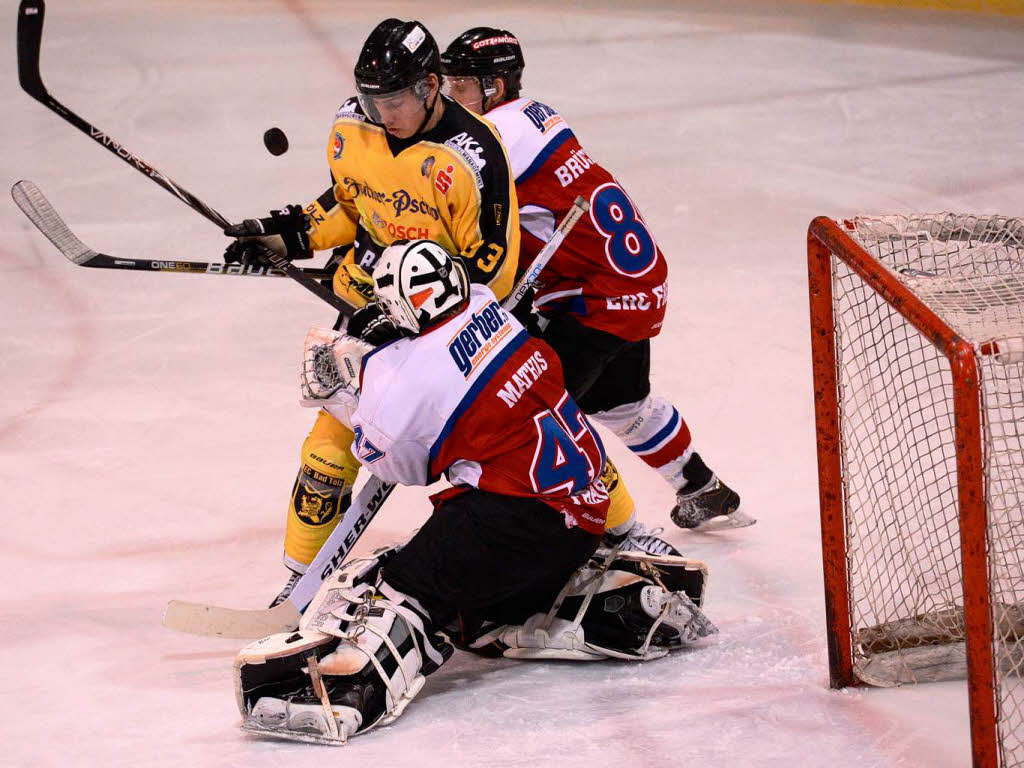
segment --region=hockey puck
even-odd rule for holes
[[[267,130],[263,136],[264,143],[267,149],[272,155],[277,156],[283,155],[288,149],[289,145],[287,137],[282,130],[276,127],[272,127]]]

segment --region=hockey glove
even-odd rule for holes
[[[310,221],[309,216],[297,205],[290,205],[280,210],[274,210],[269,217],[257,219],[247,219],[239,224],[231,225],[223,231],[226,236],[238,238],[236,242],[229,245],[224,254],[225,261],[229,263],[240,261],[247,257],[252,258],[254,252],[241,246],[248,241],[255,241],[272,250],[288,260],[312,258],[308,232]]]
[[[376,347],[407,335],[402,329],[397,327],[386,317],[378,304],[374,303],[367,305],[355,313],[348,322],[348,327],[345,331],[351,336],[355,336]]]

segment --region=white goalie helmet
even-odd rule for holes
[[[376,300],[385,315],[397,326],[417,334],[432,322],[463,302],[469,294],[470,288],[468,275],[464,265],[441,245],[431,240],[397,241],[384,250],[373,274]]]

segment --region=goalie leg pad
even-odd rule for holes
[[[504,655],[511,658],[532,659],[556,658],[578,660],[607,658],[652,659],[716,633],[717,629],[700,610],[707,570],[703,563],[670,556],[656,557],[637,552],[617,553],[602,550],[574,576],[547,614],[535,614],[522,625],[499,628],[473,642],[474,647],[496,643],[505,648]],[[689,573],[689,585],[697,596],[694,600],[682,589],[667,589],[663,576],[673,571],[680,582],[680,574]]]
[[[354,434],[326,411],[320,411],[312,430],[302,445],[301,458],[302,464],[295,482],[287,514],[284,554],[285,564],[294,571],[303,572],[319,551],[321,546],[343,517],[351,501],[351,492],[360,465],[350,449]]]
[[[305,614],[297,633],[274,635],[245,647],[236,660],[236,688],[245,730],[286,739],[340,745],[353,736],[396,720],[422,688],[425,678],[449,658],[455,649],[434,633],[429,619],[415,600],[394,589],[379,578],[381,564],[397,550],[390,547],[367,559],[351,561],[327,580]]]

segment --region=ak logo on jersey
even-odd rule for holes
[[[564,124],[563,118],[551,108],[539,102],[532,101],[525,106],[521,110],[530,120],[533,125],[543,134],[547,132],[557,125]]]
[[[482,360],[506,337],[513,331],[507,314],[496,301],[492,301],[481,310],[471,314],[470,319],[457,329],[448,343],[448,350],[459,370],[467,380]]]
[[[481,172],[482,168],[486,166],[486,161],[483,156],[483,149],[476,139],[466,132],[462,132],[445,141],[445,145],[451,148],[463,157],[473,171],[478,188],[483,189],[483,182]]]
[[[340,132],[335,132],[333,140],[333,159],[338,160],[342,155],[344,148],[344,139]]]

